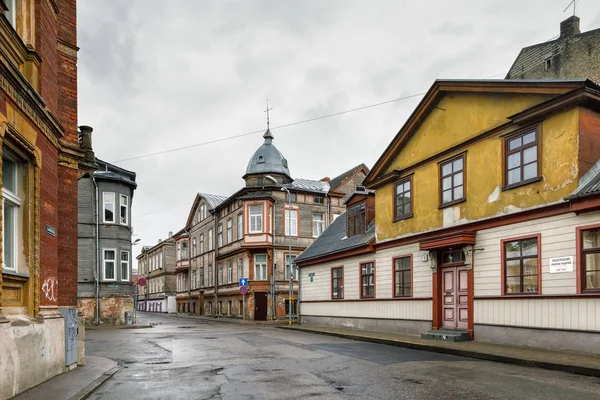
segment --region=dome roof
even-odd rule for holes
[[[272,144],[273,136],[268,128],[263,137],[265,140],[263,144],[258,148],[249,161],[245,176],[252,174],[267,174],[271,173],[276,174],[281,174],[285,175],[291,179],[291,177],[287,161],[277,148]]]

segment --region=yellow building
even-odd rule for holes
[[[302,268],[301,314],[307,322],[348,325],[441,337],[438,330],[450,328],[452,339],[469,338],[600,352],[600,238],[600,215],[595,184],[600,178],[600,86],[584,79],[544,81],[437,80],[369,173],[364,185],[376,191],[373,242],[363,241],[363,253],[350,257],[338,252],[303,255],[296,261]],[[342,299],[319,294],[328,286],[336,286],[343,285]],[[310,273],[327,277],[320,289],[306,282]],[[369,229],[368,213],[364,213],[364,233]],[[324,271],[337,267],[335,279]],[[342,305],[352,299],[352,308]]]

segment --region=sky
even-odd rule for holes
[[[503,79],[521,48],[557,37],[560,22],[572,15],[572,8],[563,13],[570,0],[294,0],[102,0],[79,0],[78,5],[78,53],[79,125],[93,126],[93,146],[97,157],[137,173],[137,185],[132,204],[134,239],[142,239],[133,251],[136,257],[143,245],[152,245],[183,228],[197,192],[229,196],[244,185],[243,177],[250,157],[263,142],[262,134],[266,128],[265,109],[268,98],[274,143],[286,158],[293,178],[317,179],[336,176],[363,162],[371,168],[421,99],[436,79]],[[579,0],[577,6],[582,31],[600,28],[600,4],[595,0]],[[409,96],[413,97],[369,108],[280,128],[278,127]],[[184,149],[146,157],[141,157],[180,148]],[[238,138],[204,144],[234,136]]]

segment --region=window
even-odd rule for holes
[[[580,232],[581,238],[581,277],[582,281],[581,290],[596,291],[600,290],[600,228],[595,228],[593,229],[583,230]]]
[[[213,239],[213,229],[210,229],[208,232],[208,251],[212,251],[214,246]]]
[[[464,155],[439,165],[440,166],[441,204],[443,205],[452,204],[464,200]]]
[[[507,187],[514,186],[534,180],[538,177],[538,133],[536,129],[505,138],[506,154],[506,178],[505,182]]]
[[[227,275],[227,283],[232,283],[233,279],[233,262],[231,261],[228,262]]]
[[[163,258],[162,253],[159,253],[158,256],[158,268],[161,269],[163,268]]]
[[[204,246],[204,234],[200,234],[200,254],[203,254],[204,252],[205,247]]]
[[[297,256],[296,255],[292,255],[286,254],[285,257],[285,280],[289,280],[292,273],[294,278],[292,279],[297,280],[297,268],[293,266],[295,265],[293,263]],[[290,260],[291,258],[291,262],[290,264]]]
[[[322,213],[313,213],[313,237],[318,237],[323,232],[324,228],[324,214]]]
[[[257,180],[257,186],[264,186],[264,178],[262,177],[258,177]]]
[[[290,237],[290,226],[291,228],[291,236],[298,236],[298,210],[291,209],[285,209],[285,219],[284,223],[285,227],[285,235]]]
[[[233,240],[233,236],[232,225],[233,223],[231,219],[230,218],[227,222],[227,243],[231,243]]]
[[[243,237],[243,216],[241,213],[237,215],[237,235],[238,239],[242,239]]]
[[[222,264],[218,264],[218,271],[217,280],[217,284],[220,285],[223,283],[223,269]]]
[[[348,209],[347,214],[347,236],[349,237],[365,233],[366,219],[366,210],[365,201],[360,203],[352,206]]]
[[[343,267],[338,267],[336,268],[332,268],[332,299],[343,299]]]
[[[3,257],[2,268],[8,270],[16,271],[18,263],[17,257],[18,251],[18,242],[20,222],[19,211],[22,201],[18,193],[20,189],[18,183],[20,179],[19,177],[22,166],[11,158],[4,156],[2,160],[2,197],[3,219],[2,243]]]
[[[196,289],[198,287],[197,282],[197,272],[195,269],[192,274],[192,280],[191,287],[192,289]]]
[[[552,67],[552,57],[547,57],[544,61],[544,70],[547,71],[551,69]]]
[[[297,201],[297,197],[296,193],[291,193],[290,191],[289,196],[289,202],[295,202]]]
[[[208,268],[208,286],[214,286],[213,275],[213,269],[212,265],[209,265]]]
[[[182,249],[182,259],[185,260],[189,259],[189,248],[188,250],[189,242],[187,241],[185,241],[181,243]]]
[[[361,263],[361,298],[374,298],[375,294],[375,269],[374,262],[370,262],[366,263]]]
[[[219,248],[223,246],[223,225],[221,224],[219,224],[217,228],[217,245]]]
[[[409,297],[412,295],[411,284],[411,258],[409,255],[408,257],[394,258],[394,297]]]
[[[120,195],[120,224],[124,225],[128,225],[128,218],[129,200],[128,196],[124,195]]]
[[[116,270],[115,266],[116,260],[116,250],[104,250],[103,252],[104,258],[103,256],[104,270],[104,280],[111,281],[116,280]]]
[[[204,277],[204,267],[201,267],[199,271],[200,288],[203,288],[205,286]]]
[[[129,281],[129,251],[121,251],[120,253],[121,269],[121,280],[124,281]]]
[[[240,256],[240,258],[238,258],[238,267],[237,265],[238,271],[238,279],[244,278],[243,273],[243,260]]]
[[[314,198],[314,204],[324,204],[324,198],[323,196],[319,196],[315,195]]]
[[[255,274],[254,279],[257,280],[267,280],[267,256],[264,254],[258,254],[254,256],[254,264]]]
[[[115,193],[109,192],[103,192],[103,208],[104,212],[103,217],[103,223],[115,223]]]
[[[200,207],[200,219],[201,221],[205,219],[207,216],[207,211],[206,204],[202,204]]]
[[[516,240],[510,240],[502,241],[504,264],[504,294],[537,294],[539,291],[539,268],[538,247],[539,241],[538,237]]]
[[[195,238],[193,238],[192,243],[192,257],[195,257],[197,254],[197,239]]]
[[[250,228],[249,233],[262,233],[262,205],[253,205],[249,207],[249,214],[250,222],[249,224]]]
[[[7,19],[12,26],[16,28],[17,3],[17,0],[3,0],[5,5],[8,10],[4,12],[4,14]]]
[[[396,184],[395,207],[395,220],[401,219],[408,218],[412,216],[412,206],[411,183],[411,177]]]

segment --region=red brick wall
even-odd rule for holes
[[[73,56],[59,51],[57,60],[59,73],[58,80],[58,102],[59,108],[58,117],[64,127],[69,141],[77,142],[78,121],[77,114],[77,59]],[[60,12],[58,15],[58,39],[72,46],[76,46],[76,0],[57,0]]]
[[[36,0],[35,7],[36,50],[42,61],[40,69],[40,93],[50,111],[56,115],[57,111],[57,100],[58,94],[57,81],[58,71],[56,67],[57,63],[57,32],[58,34],[57,21],[49,1],[45,0]]]
[[[600,114],[594,112],[586,108],[582,107],[580,113],[579,155],[579,178],[580,178],[593,167],[600,158]]]

